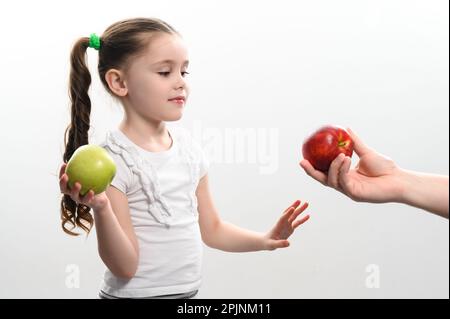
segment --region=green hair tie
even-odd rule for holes
[[[98,36],[94,33],[93,32],[90,36],[89,41],[89,47],[93,48],[97,50],[99,50],[101,45],[100,41],[100,37]]]

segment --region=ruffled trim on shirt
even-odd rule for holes
[[[180,151],[182,156],[186,161],[189,166],[191,178],[191,189],[190,193],[191,207],[191,211],[194,216],[197,216],[198,212],[197,210],[198,204],[196,193],[197,186],[199,181],[200,171],[200,158],[196,155],[195,150],[195,146],[192,140],[188,134],[184,129],[178,128],[177,133],[177,137],[181,140],[179,144],[180,146]]]
[[[110,132],[108,132],[106,138],[106,146],[114,153],[121,157],[129,168],[136,174],[141,185],[144,193],[147,198],[148,207],[148,211],[158,222],[167,226],[171,225],[171,218],[173,215],[172,210],[161,194],[159,183],[154,167],[149,163],[144,163],[144,161],[135,148],[124,143],[118,139]]]

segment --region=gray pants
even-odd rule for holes
[[[134,298],[137,299],[189,299],[193,298],[197,295],[198,291],[199,290],[195,290],[190,292],[177,294],[164,295],[158,296],[145,297],[139,298]],[[108,294],[101,290],[100,290],[99,294],[99,298],[102,299],[125,299],[125,298],[116,297]],[[131,299],[130,298],[126,298],[127,299]]]

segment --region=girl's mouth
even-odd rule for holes
[[[183,105],[185,102],[184,98],[174,98],[176,99],[171,99],[168,101],[173,102],[179,105]]]

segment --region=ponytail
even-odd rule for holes
[[[88,68],[86,51],[89,46],[89,38],[83,37],[78,40],[73,46],[70,59],[71,66],[69,82],[69,95],[71,103],[71,122],[67,127],[64,134],[64,140],[65,148],[63,160],[66,164],[79,146],[88,144],[88,133],[90,125],[91,102],[88,94],[88,90],[91,83],[91,76]],[[76,236],[80,234],[70,231],[78,226],[89,234],[93,226],[94,221],[90,211],[90,207],[77,203],[71,199],[70,195],[64,194],[61,200],[61,215],[63,231],[70,235]],[[71,229],[67,228],[67,223],[71,224]]]

